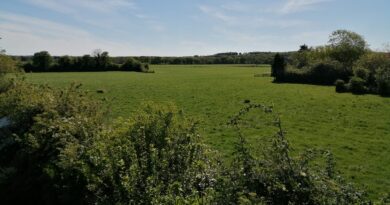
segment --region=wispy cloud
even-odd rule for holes
[[[89,53],[94,49],[99,48],[115,53],[122,53],[129,52],[131,46],[125,44],[100,38],[91,33],[79,28],[51,21],[38,18],[1,11],[0,16],[0,28],[4,46],[10,54],[31,54],[40,50],[46,50],[56,55],[74,54],[79,55]],[[23,39],[23,43],[19,42]]]
[[[224,23],[229,26],[241,27],[254,29],[257,28],[265,28],[269,27],[280,28],[288,28],[295,27],[306,26],[310,24],[307,20],[288,19],[281,19],[266,17],[261,16],[259,13],[251,13],[244,15],[240,14],[236,14],[236,16],[234,12],[231,12],[233,8],[235,10],[243,11],[243,9],[247,10],[250,8],[240,4],[236,7],[230,7],[237,4],[227,4],[229,5],[224,5],[220,7],[216,7],[206,6],[205,5],[199,6],[199,9],[205,14]]]
[[[87,10],[95,12],[100,12],[107,13],[115,11],[119,9],[132,9],[136,8],[135,3],[131,0],[65,0],[67,1],[61,0],[23,0],[26,2],[39,7],[52,10],[57,12],[66,13],[75,13]]]
[[[79,22],[81,22],[102,29],[109,29],[121,34],[120,27],[115,29],[115,25],[120,23],[118,22],[122,20],[120,10],[125,10],[127,15],[131,15],[139,21],[142,20],[148,29],[157,32],[161,32],[166,29],[162,23],[141,11],[133,0],[21,0],[23,1],[40,8],[47,9],[59,13],[65,14]]]
[[[230,23],[228,24],[235,23],[237,19],[232,16],[227,15],[227,14],[220,10],[209,6],[203,5],[199,6],[199,8],[202,12],[213,17],[217,19],[225,22],[226,23]]]
[[[292,13],[299,12],[307,10],[312,9],[319,4],[326,2],[333,1],[331,0],[287,0],[285,4],[283,5],[279,11],[279,12],[283,14],[287,14]]]

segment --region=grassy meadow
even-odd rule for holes
[[[46,84],[56,87],[65,87],[74,82],[83,84],[82,88],[89,91],[93,96],[104,101],[110,108],[112,117],[120,116],[125,117],[130,115],[142,104],[149,101],[157,103],[173,103],[183,110],[186,116],[194,118],[200,122],[199,128],[206,142],[226,157],[229,156],[236,139],[233,131],[227,127],[228,118],[237,113],[244,105],[244,100],[249,100],[254,103],[261,103],[273,106],[280,115],[290,141],[294,149],[298,151],[308,147],[331,150],[335,155],[337,168],[343,172],[348,179],[366,187],[375,198],[390,188],[390,99],[372,95],[353,95],[348,93],[342,94],[335,93],[334,86],[320,86],[293,84],[274,84],[271,77],[261,77],[261,74],[270,72],[269,66],[227,65],[186,65],[180,66],[162,65],[152,67],[154,74],[126,72],[29,73],[26,77],[28,81],[39,84]],[[263,139],[271,134],[270,128],[257,121],[262,119],[251,115],[247,120],[256,126],[246,133],[255,151],[260,151]],[[97,93],[96,90],[103,90],[103,93]]]

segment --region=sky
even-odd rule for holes
[[[303,44],[314,46],[326,44],[332,31],[339,29],[346,29],[362,34],[373,50],[381,49],[385,44],[390,42],[390,0],[385,0],[0,0],[0,48],[6,49],[8,55],[31,55],[36,52],[45,50],[54,55],[78,55],[89,54],[97,48],[109,52],[111,56],[181,56],[206,55],[224,52],[280,51],[288,51],[297,50]]]

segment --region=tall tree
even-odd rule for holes
[[[368,50],[368,46],[364,38],[360,35],[354,32],[346,30],[338,30],[333,32],[330,36],[329,41],[329,46],[332,48],[331,53],[331,57],[336,60],[340,61],[345,67],[348,71],[352,71],[352,67],[355,61],[356,61]]]
[[[284,57],[278,53],[277,53],[274,58],[274,60],[272,64],[271,71],[271,76],[275,78],[275,81],[280,81],[280,80],[283,76],[285,72],[285,69],[286,65]]]
[[[98,49],[97,49],[93,51],[93,55],[95,62],[96,68],[99,70],[104,70],[109,67],[110,63],[110,60],[108,52],[106,51],[103,52],[102,50]]]

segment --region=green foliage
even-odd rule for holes
[[[19,73],[20,71],[17,66],[17,64],[13,59],[6,55],[0,53],[0,93],[5,92],[10,86],[12,82],[11,81],[12,79],[8,77],[7,79],[5,76],[7,74],[13,73],[11,74]]]
[[[330,36],[329,40],[329,44],[332,49],[330,55],[333,59],[337,60],[342,63],[343,63],[346,69],[351,70],[354,63],[365,53],[367,48],[367,44],[363,37],[355,32],[344,30],[338,30],[333,32]]]
[[[376,81],[378,89],[378,93],[384,96],[390,96],[390,63],[386,66],[388,67],[383,67],[377,70],[376,76]]]
[[[53,59],[50,54],[46,51],[42,51],[34,54],[32,60],[32,66],[35,70],[42,71],[49,71],[53,63]]]
[[[184,118],[173,106],[159,107],[148,105],[130,120],[118,120],[112,127],[105,125],[100,106],[88,98],[74,85],[64,91],[57,91],[45,86],[39,87],[16,81],[12,89],[0,95],[0,116],[6,116],[12,124],[0,129],[2,136],[0,154],[0,197],[2,202],[8,204],[33,202],[43,204],[115,203],[157,204],[191,200],[196,201],[203,196],[214,182],[215,169],[210,159],[206,156],[209,151],[200,141],[194,123]]]
[[[352,77],[349,82],[349,88],[352,93],[357,94],[363,94],[367,92],[367,90],[366,85],[365,87],[366,82],[365,80],[359,77]]]
[[[324,60],[315,63],[310,67],[307,73],[307,77],[309,82],[313,84],[319,84],[332,85],[337,79],[341,78],[345,78],[345,73],[342,69],[342,68],[341,64],[337,61],[328,60]]]
[[[108,52],[106,51],[104,51],[104,52],[99,49],[97,49],[93,51],[93,56],[95,64],[96,69],[105,71],[106,70],[110,67],[111,64]]]
[[[67,56],[61,56],[57,61],[56,70],[59,70],[63,68],[70,68],[72,67],[74,63],[74,59],[69,56],[65,55]]]
[[[278,80],[274,74],[275,81],[283,82],[316,84],[325,85],[330,85],[334,84],[335,80],[340,79],[349,82],[350,91],[356,94],[371,93],[379,94],[385,96],[389,95],[389,83],[387,71],[390,66],[390,57],[384,53],[370,51],[366,42],[362,36],[354,32],[345,30],[338,30],[333,32],[330,36],[328,45],[309,49],[306,45],[302,46],[299,51],[290,56],[288,68]],[[336,92],[345,92],[344,86],[340,82],[336,88]]]
[[[158,106],[150,104],[144,107],[131,119],[117,121],[110,129],[106,130],[92,146],[88,153],[90,159],[83,170],[90,170],[87,176],[89,189],[93,193],[97,203],[132,204],[174,204],[179,200],[194,200],[204,195],[209,187],[214,184],[216,172],[213,164],[207,156],[209,150],[201,143],[193,122],[186,119],[172,106]],[[68,164],[69,170],[78,164]]]
[[[125,63],[122,64],[121,69],[124,71],[130,71],[143,72],[147,72],[149,71],[149,67],[148,64],[144,64],[133,58],[128,58]]]
[[[90,55],[85,55],[81,57],[74,57],[66,56],[56,57],[52,58],[48,52],[44,51],[36,53],[34,55],[32,58],[33,63],[27,62],[25,60],[23,66],[25,71],[30,72],[75,72],[98,71],[126,71],[149,72],[149,64],[141,63],[133,58],[128,58],[125,62],[121,62],[120,64],[112,62],[112,58],[110,57],[108,52],[97,49],[93,52],[92,56]]]
[[[19,81],[15,81],[12,88],[0,95],[0,116],[5,117],[12,123],[8,126],[0,129],[2,135],[0,151],[1,155],[0,162],[1,177],[0,186],[0,198],[3,204],[24,204],[33,201],[40,204],[79,203],[86,191],[83,186],[84,180],[80,175],[63,169],[62,164],[68,162],[69,158],[62,157],[68,153],[79,157],[84,155],[94,137],[102,129],[103,115],[95,102],[90,101],[82,92],[78,91],[78,86],[74,85],[63,91],[57,91],[45,86],[38,87]]]
[[[304,68],[300,69],[290,66],[287,70],[284,75],[283,82],[299,83],[304,83],[324,85],[333,85],[336,80],[341,78],[342,79],[346,78],[346,74],[342,68],[342,65],[337,61],[327,59],[323,60],[319,60],[309,65]]]
[[[251,204],[263,203],[272,204],[360,204],[370,203],[365,199],[364,193],[356,189],[350,184],[344,182],[335,172],[334,167],[335,166],[333,156],[327,151],[322,151],[308,150],[298,157],[291,157],[289,143],[287,140],[278,115],[273,115],[273,124],[277,128],[277,132],[271,141],[271,145],[263,150],[261,157],[256,157],[251,154],[250,148],[243,135],[241,125],[244,116],[253,109],[259,109],[268,114],[272,114],[273,108],[258,104],[250,104],[240,111],[237,115],[232,118],[231,123],[237,130],[239,138],[236,149],[232,170],[229,174],[231,178],[229,186],[233,187],[236,193],[226,194],[234,198],[228,200],[237,202],[242,201],[243,198]],[[324,157],[324,166],[316,164],[314,160],[319,157]]]
[[[293,62],[292,63],[294,66],[300,69],[305,67],[309,65],[310,61],[310,57],[309,54],[311,50],[310,49],[307,45],[303,44],[305,45],[301,45],[299,51],[294,53],[291,57]]]
[[[344,80],[339,79],[337,80],[336,80],[335,84],[336,88],[336,92],[341,93],[346,92],[348,91],[348,87],[345,82]]]
[[[275,81],[280,81],[282,79],[286,69],[286,65],[284,57],[278,53],[277,53],[274,58],[274,60],[272,64],[271,71],[271,76],[275,77]]]
[[[11,58],[4,54],[0,54],[0,77],[4,76],[7,73],[12,73],[17,71],[16,64],[16,62]]]
[[[364,68],[358,67],[359,68],[355,68],[354,71],[354,76],[358,77],[364,80],[368,80],[370,73],[370,71],[369,70]]]

